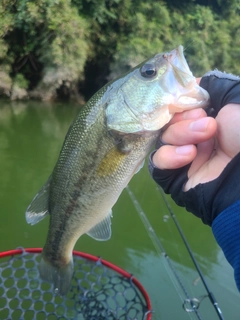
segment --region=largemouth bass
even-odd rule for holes
[[[180,46],[171,52],[158,54],[133,69],[127,74],[109,83],[97,92],[81,110],[79,114],[68,130],[60,155],[53,172],[46,183],[35,197],[26,212],[26,219],[29,224],[35,224],[50,213],[50,221],[48,235],[43,251],[39,268],[41,277],[46,280],[52,282],[60,294],[65,294],[69,289],[73,271],[72,251],[78,238],[85,233],[98,240],[108,240],[111,236],[111,222],[112,208],[122,191],[127,185],[132,177],[142,166],[144,159],[151,149],[158,138],[160,129],[171,119],[175,112],[181,112],[188,109],[207,106],[209,98],[208,93],[197,85],[196,81],[190,70],[183,54],[183,48]]]

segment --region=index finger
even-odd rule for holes
[[[203,108],[196,108],[198,109],[193,109],[181,112],[182,113],[176,113],[167,125],[167,127],[177,122],[185,120],[198,119],[208,116],[207,115]]]

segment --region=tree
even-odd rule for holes
[[[171,0],[152,1],[148,0],[20,0],[3,0],[0,4],[0,94],[9,96],[13,99],[31,97],[50,100],[60,97],[77,97],[79,92],[84,94],[86,98],[90,96],[110,79],[117,76],[156,53],[168,51],[181,44],[185,47],[185,54],[191,69],[197,76],[203,75],[206,71],[216,68],[238,74],[240,70],[238,60],[240,48],[238,35],[240,27],[239,16],[240,9],[239,0],[185,0],[181,1]]]

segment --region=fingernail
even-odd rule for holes
[[[207,125],[208,127],[209,119],[205,117],[190,123],[189,127],[191,131],[196,131],[201,132],[206,131]]]
[[[180,155],[187,155],[192,152],[192,145],[187,145],[183,146],[180,146],[175,149],[175,152]]]

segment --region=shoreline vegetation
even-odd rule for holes
[[[239,17],[240,11],[239,0],[168,0],[162,1],[140,0],[7,0],[1,0],[0,5],[0,96],[12,100],[38,99],[43,101],[72,100],[83,102],[87,100],[101,87],[108,81],[117,77],[153,54],[171,50],[180,44],[184,46],[187,60],[194,75],[199,76],[212,69],[218,69],[235,74],[240,74],[240,21]]]

